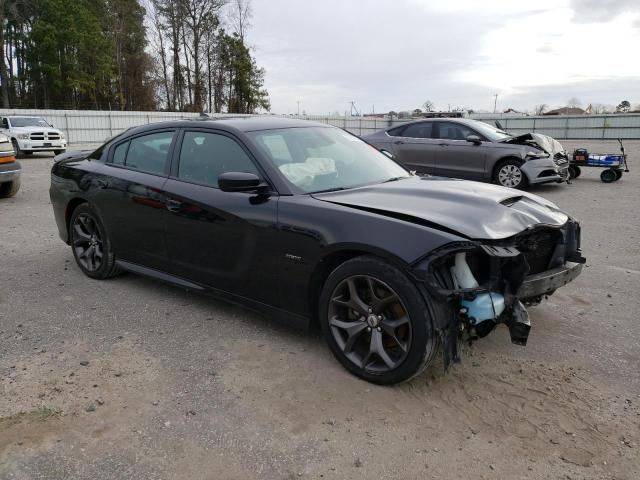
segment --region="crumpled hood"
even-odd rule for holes
[[[518,136],[510,137],[499,141],[502,143],[515,144],[530,145],[538,147],[547,153],[553,158],[557,154],[564,155],[565,151],[563,145],[555,139],[547,135],[536,133],[526,133]]]
[[[498,240],[513,236],[531,227],[539,225],[560,226],[567,222],[569,217],[558,209],[556,205],[538,196],[517,190],[476,182],[437,177],[415,177],[337,192],[314,194],[314,198],[325,201],[419,223],[432,225],[437,228],[454,232],[471,239],[486,240]]]

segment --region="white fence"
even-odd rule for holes
[[[70,145],[79,144],[98,144],[130,127],[151,123],[184,118],[198,118],[198,113],[162,112],[52,110],[34,110],[0,109],[0,116],[17,115],[31,115],[43,117],[50,123],[64,132]],[[532,132],[544,133],[560,139],[640,139],[640,114],[610,115],[556,116],[517,117],[506,115],[476,114],[473,118],[491,123],[497,118],[506,130],[513,134]],[[355,134],[363,136],[380,130],[411,121],[410,119],[390,119],[359,117],[304,116],[299,118],[328,124],[346,129]],[[214,114],[215,117],[225,118],[226,114]]]
[[[530,116],[526,117],[496,114],[472,114],[471,118],[491,123],[498,120],[504,129],[511,134],[517,134],[529,132],[535,132],[545,134],[560,139],[640,139],[640,114],[616,114],[594,115],[558,116]]]

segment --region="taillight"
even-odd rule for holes
[[[8,156],[0,157],[0,164],[6,163],[10,163],[16,161],[16,157],[13,155]]]

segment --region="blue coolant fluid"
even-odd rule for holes
[[[467,316],[471,319],[471,323],[475,325],[484,321],[496,319],[505,309],[505,305],[504,296],[498,293],[490,292],[477,295],[477,297],[472,301],[464,300],[460,303],[467,309]]]

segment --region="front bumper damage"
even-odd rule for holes
[[[429,312],[442,344],[445,369],[452,362],[458,362],[460,358],[460,345],[464,342],[472,342],[489,334],[499,323],[508,326],[512,342],[519,345],[526,345],[531,325],[526,307],[538,303],[561,287],[575,279],[581,272],[586,260],[582,257],[580,247],[580,226],[576,221],[570,220],[560,228],[542,226],[528,230],[509,239],[498,241],[472,241],[449,244],[431,253],[414,264],[414,273],[431,311]],[[459,282],[460,261],[471,276],[472,283]]]

